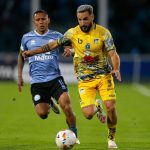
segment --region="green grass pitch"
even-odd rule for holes
[[[31,100],[30,87],[27,83],[24,87],[22,93],[19,93],[17,89],[16,83],[8,82],[0,82],[0,150],[57,150],[55,143],[55,138],[56,134],[59,130],[67,128],[65,121],[65,118],[62,111],[60,115],[56,115],[51,111],[48,119],[44,120],[40,119],[36,114]],[[119,149],[120,150],[150,150],[150,118],[149,114],[150,110],[150,98],[144,96],[139,93],[129,84],[120,83],[116,85],[117,99],[118,126],[116,139]],[[107,150],[107,126],[102,124],[98,121],[96,117],[89,121],[84,118],[81,111],[79,103],[79,99],[77,89],[77,85],[68,85],[72,101],[72,105],[77,117],[78,134],[81,144],[77,145],[72,149],[77,150]]]

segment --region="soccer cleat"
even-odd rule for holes
[[[50,105],[54,113],[59,114],[60,114],[60,108],[56,102],[53,98],[51,98]]]
[[[76,138],[76,144],[80,144],[80,142],[78,138]]]
[[[114,140],[110,140],[109,138],[108,143],[108,148],[114,149],[113,148],[115,149],[118,148],[117,145]]]
[[[106,115],[103,108],[101,101],[98,99],[96,99],[96,104],[95,104],[98,109],[97,116],[97,118],[102,122],[100,123],[105,123],[106,121]]]

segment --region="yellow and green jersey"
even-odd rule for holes
[[[72,48],[74,48],[75,53],[73,61],[74,63],[74,67],[75,73],[79,81],[89,80],[89,79],[93,78],[97,78],[101,76],[101,75],[109,72],[110,70],[109,64],[108,61],[108,54],[107,56],[108,51],[112,50],[116,50],[115,46],[113,42],[113,39],[109,31],[105,28],[99,25],[95,24],[93,28],[88,33],[82,32],[79,26],[79,25],[74,28],[69,29],[65,34],[65,36],[72,40]]]

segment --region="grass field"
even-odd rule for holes
[[[31,100],[30,89],[29,85],[25,85],[22,93],[17,92],[17,87],[15,83],[5,82],[0,82],[0,150],[57,150],[55,143],[55,137],[57,132],[62,129],[67,128],[65,123],[65,119],[63,113],[60,115],[56,115],[52,111],[47,120],[41,120],[36,114]],[[150,106],[150,98],[143,95],[137,92],[131,85],[122,83],[116,85],[117,97],[118,123],[117,135],[116,139],[119,149],[120,150],[150,150],[150,118],[149,114]],[[75,112],[77,117],[78,133],[81,144],[74,147],[74,150],[107,150],[107,129],[106,125],[102,125],[95,117],[90,121],[85,119],[82,114],[79,104],[79,99],[76,85],[69,85],[70,94],[72,98],[73,108]],[[150,87],[149,85],[146,87]]]

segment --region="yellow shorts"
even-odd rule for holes
[[[116,96],[114,82],[113,78],[111,74],[107,74],[109,75],[102,76],[101,78],[89,80],[90,81],[80,82],[78,84],[78,89],[81,100],[80,102],[80,106],[83,107],[90,105],[95,104],[95,101],[97,90],[101,98],[101,100],[105,101],[108,100],[116,100]]]

